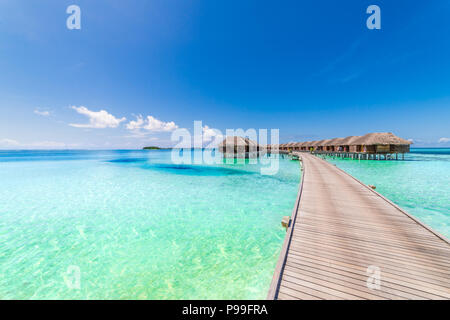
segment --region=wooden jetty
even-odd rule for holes
[[[367,186],[335,166],[309,153],[295,153],[302,160],[302,180],[297,199],[269,291],[267,299],[450,299],[450,245],[449,241]]]

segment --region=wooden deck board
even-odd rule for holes
[[[450,245],[448,240],[421,223],[387,199],[330,163],[307,153],[299,153],[303,168],[302,181],[292,219],[268,295],[270,299],[450,299]],[[367,268],[370,266],[378,267],[381,273],[381,285],[379,289],[370,289],[367,285]]]

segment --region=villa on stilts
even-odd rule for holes
[[[276,152],[290,154],[297,152],[309,152],[313,154],[364,160],[395,160],[404,159],[404,154],[410,152],[410,146],[412,142],[399,137],[389,132],[371,133],[361,136],[350,136],[343,138],[326,139],[317,141],[297,142],[291,142],[286,144],[274,145],[269,147],[272,153]]]

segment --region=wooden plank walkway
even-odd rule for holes
[[[305,153],[297,153],[302,160],[302,181],[297,201],[287,233],[269,292],[267,299],[450,299],[450,245],[447,239],[425,226],[394,204],[337,167],[315,156]],[[373,277],[379,271],[379,287]]]

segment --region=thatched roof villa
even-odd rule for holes
[[[356,154],[384,154],[386,159],[386,154],[403,154],[409,152],[411,142],[394,135],[393,133],[387,132],[382,132],[380,133],[371,133],[361,136],[350,136],[343,138],[323,139],[323,140],[303,142],[292,142],[279,145],[279,150],[284,151],[310,151],[318,153],[334,153],[338,154],[347,153],[352,154],[352,158]],[[369,157],[361,157],[364,158],[371,158]]]
[[[335,144],[336,150],[334,151],[341,152],[349,152],[350,150],[350,144],[360,136],[349,136],[347,137],[341,139],[343,140],[338,141],[336,145]]]
[[[385,133],[370,133],[353,140],[349,142],[349,146],[350,152],[358,152],[381,153],[408,153],[410,150],[410,146],[412,142],[399,137],[390,132]]]
[[[300,151],[301,149],[301,147],[302,143],[298,142],[293,145],[293,150],[296,151]]]
[[[329,140],[324,144],[325,150],[325,151],[337,151],[337,149],[335,150],[335,147],[341,143],[344,139],[345,138],[334,138]]]
[[[326,150],[326,144],[332,139],[324,139],[326,140],[322,140],[317,144],[317,148],[319,151],[323,151]]]
[[[308,147],[311,142],[309,141],[304,142],[300,143],[300,150],[303,151],[308,151],[309,149]]]
[[[311,146],[314,142],[315,144],[315,141],[306,141],[308,142],[304,142],[302,145],[302,149],[303,151],[307,150],[305,151],[310,151]]]
[[[223,153],[225,157],[233,157],[246,158],[253,155],[258,153],[259,148],[257,142],[244,137],[236,136],[227,136],[218,146],[219,151]]]
[[[311,147],[313,148],[313,151],[316,151],[318,149],[319,145],[323,140],[316,140],[318,141],[314,141],[308,146]]]
[[[287,148],[288,150],[292,150],[294,147],[296,143],[297,142],[291,142],[287,144]]]

